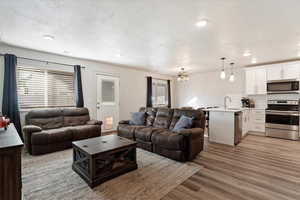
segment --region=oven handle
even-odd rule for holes
[[[285,111],[266,111],[266,116],[268,114],[273,115],[277,115],[292,116],[299,116],[299,113],[293,113]]]

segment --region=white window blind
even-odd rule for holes
[[[69,72],[63,72],[44,69],[31,68],[27,67],[17,66],[17,88],[19,104],[21,108],[32,108],[55,107],[64,107],[75,106],[74,89],[74,80],[73,78],[74,74]]]
[[[152,81],[152,102],[153,106],[158,107],[163,106],[167,106],[168,104],[168,85],[166,80],[162,80],[154,79]]]

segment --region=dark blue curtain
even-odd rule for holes
[[[167,80],[168,88],[168,108],[171,108],[171,87],[170,80]]]
[[[5,54],[4,57],[4,81],[3,94],[2,111],[3,115],[9,117],[11,121],[14,125],[19,134],[19,135],[23,142],[22,128],[21,130],[20,116],[17,93],[16,72],[17,62],[17,58],[15,55],[9,54]]]
[[[146,103],[146,107],[152,107],[152,77],[147,77],[147,96]]]
[[[76,107],[84,107],[84,103],[82,87],[81,70],[81,66],[79,65],[75,65],[74,67],[74,71],[75,75],[74,78],[75,78],[74,82],[75,88],[75,93]]]

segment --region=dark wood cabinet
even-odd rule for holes
[[[10,124],[7,130],[0,129],[0,200],[22,200],[22,195],[21,188],[22,190],[21,171],[21,152],[23,144],[13,124]]]

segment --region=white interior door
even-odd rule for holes
[[[119,119],[119,78],[117,77],[106,75],[97,75],[97,119],[102,121],[103,122],[102,129],[105,133],[105,131],[109,131],[116,130]]]

